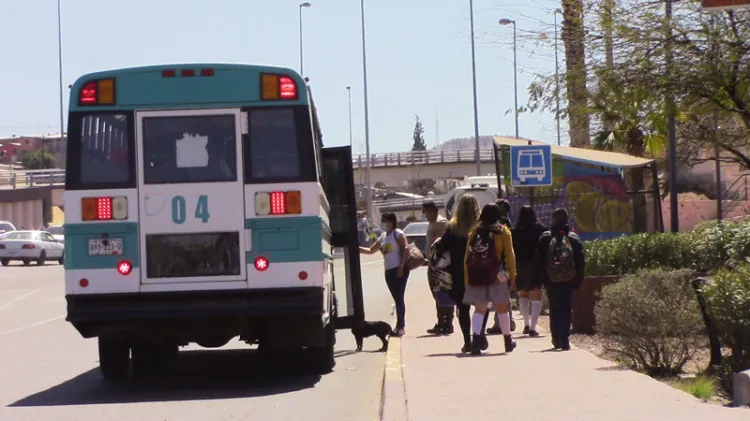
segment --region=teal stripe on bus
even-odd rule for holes
[[[65,240],[65,258],[64,265],[65,269],[116,269],[117,263],[124,259],[128,259],[134,268],[140,267],[140,256],[138,232],[138,224],[134,222],[109,222],[107,223],[68,223],[64,224]],[[104,233],[110,238],[123,238],[123,254],[115,256],[88,256],[88,239],[102,239]]]
[[[91,111],[178,109],[196,109],[309,104],[305,81],[295,70],[283,67],[208,63],[196,64],[164,65],[117,69],[84,75],[75,82],[70,93],[70,112]],[[261,101],[261,73],[268,73],[284,75],[293,79],[297,87],[297,100],[287,101]],[[81,89],[87,82],[115,77],[115,106],[79,106],[78,99]],[[207,68],[214,69],[214,76],[200,76],[200,70]],[[190,77],[179,76],[183,69],[195,70],[195,76]],[[175,77],[162,77],[162,71],[167,69],[176,70]]]
[[[332,258],[329,250],[323,250],[323,241],[330,245],[331,237],[331,232],[327,223],[319,216],[302,216],[298,217],[251,219],[245,220],[245,229],[252,229],[252,251],[246,252],[247,264],[252,264],[258,256],[263,256],[273,263],[307,262],[320,261]]]

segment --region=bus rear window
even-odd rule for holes
[[[66,179],[66,189],[89,189],[131,187],[135,180],[133,160],[133,145],[130,119],[128,115],[116,113],[106,114],[96,114],[72,116],[70,123],[70,138],[68,148],[68,161]]]
[[[315,179],[315,161],[309,111],[305,105],[301,107],[269,108],[254,108],[249,110],[249,133],[244,150],[247,182],[277,182],[310,181]]]

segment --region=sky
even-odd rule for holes
[[[130,0],[124,3],[110,0],[62,0],[62,24],[64,109],[67,114],[68,88],[79,76],[93,71],[142,65],[194,62],[220,62],[279,65],[299,70],[299,0]],[[365,0],[370,147],[371,153],[407,151],[411,146],[416,114],[423,123],[428,147],[452,138],[474,136],[473,116],[469,0]],[[527,104],[527,87],[537,75],[555,73],[553,10],[560,5],[556,0],[474,0],[477,82],[480,134],[514,136],[513,27],[497,24],[502,17],[516,20],[519,106]],[[0,137],[59,133],[59,101],[57,0],[1,0],[0,11]],[[311,0],[312,7],[303,9],[304,73],[309,79],[318,110],[326,146],[349,144],[348,98],[346,86],[351,86],[354,153],[364,153],[365,136],[360,1],[354,0]],[[550,113],[520,113],[520,136],[552,143],[557,142],[554,116]],[[563,120],[562,143],[567,143],[567,128]],[[564,68],[564,54],[560,43],[560,67]]]

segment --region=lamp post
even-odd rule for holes
[[[560,94],[559,71],[558,48],[558,28],[557,15],[560,14],[562,15],[562,10],[558,8],[553,12],[554,18],[554,28],[555,66],[556,98],[556,125],[557,145],[560,146],[561,145],[560,124]]]
[[[313,5],[309,2],[304,2],[299,5],[299,38],[300,68],[300,72],[303,76],[304,74],[303,47],[303,14],[302,10],[305,8],[309,8]]]
[[[476,63],[475,50],[473,0],[469,0],[470,14],[470,22],[471,52],[472,70],[473,92],[474,127],[475,134],[476,162],[477,175],[481,176],[480,144],[479,135],[478,111],[477,92]]]
[[[347,86],[346,88],[348,93],[348,101],[349,123],[349,143],[350,149],[353,148],[353,142],[352,121],[352,105],[351,90],[351,86]]]
[[[518,139],[519,137],[518,104],[518,93],[517,70],[517,48],[516,25],[516,21],[509,19],[500,19],[499,22],[500,25],[513,25],[513,47],[514,79],[514,98],[515,134],[515,138]],[[531,144],[530,140],[528,144]]]
[[[61,0],[57,0],[57,8],[58,30],[58,54],[59,88],[59,96],[60,108],[59,112],[60,124],[60,141],[62,141],[65,132],[64,125],[64,101],[63,97],[64,93],[63,89],[62,46],[62,36],[61,13]]]
[[[364,0],[361,0],[361,18],[362,40],[362,55],[363,77],[364,116],[365,132],[365,153],[366,163],[365,174],[366,196],[367,215],[370,219],[374,215],[372,211],[371,178],[370,145],[369,138],[369,119],[368,100],[366,52],[366,36],[365,17]]]

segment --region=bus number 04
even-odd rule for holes
[[[186,220],[187,216],[186,209],[186,201],[184,197],[179,195],[172,198],[172,219],[175,224],[183,224]],[[210,216],[208,205],[208,199],[207,195],[199,195],[194,215],[196,219],[200,219],[204,223],[208,223]]]

